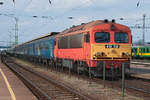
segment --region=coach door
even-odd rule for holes
[[[51,57],[55,56],[53,55],[54,47],[53,49],[54,45],[52,38],[50,41],[50,57]]]

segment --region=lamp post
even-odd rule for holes
[[[15,26],[15,45],[18,45],[18,18],[14,17],[15,21],[16,21]]]
[[[142,27],[143,31],[143,45],[145,45],[145,20],[146,14],[143,14],[143,29]]]

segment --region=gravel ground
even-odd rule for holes
[[[137,97],[129,95],[131,94],[126,94],[126,92],[124,97],[121,96],[121,91],[117,90],[112,89],[114,88],[109,88],[105,87],[104,89],[102,82],[101,84],[95,83],[94,82],[90,83],[87,81],[79,78],[78,80],[78,78],[74,76],[70,76],[65,74],[61,72],[58,72],[46,69],[47,68],[43,68],[39,66],[34,65],[28,62],[19,60],[20,59],[15,59],[15,61],[19,64],[23,65],[28,66],[41,73],[43,73],[49,76],[50,77],[55,79],[68,85],[73,88],[77,89],[77,90],[82,92],[83,93],[90,95],[96,99],[97,100],[142,100],[144,99]]]
[[[132,59],[133,62],[139,62],[146,63],[150,63],[150,60],[148,59]]]

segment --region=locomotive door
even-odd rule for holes
[[[84,36],[84,59],[86,60],[90,60],[90,50],[91,52],[90,47],[90,36],[89,32],[85,35]]]

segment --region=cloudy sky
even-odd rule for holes
[[[0,2],[4,2],[4,4],[0,6],[0,45],[5,45],[9,44],[10,41],[14,42],[14,38],[15,30],[14,31],[15,23],[15,18],[19,19],[18,20],[18,25],[19,43],[22,43],[40,36],[53,31],[62,31],[67,28],[71,27],[73,25],[78,25],[82,23],[85,23],[94,20],[107,19],[109,20],[116,19],[116,22],[119,23],[129,26],[142,26],[143,24],[142,17],[143,19],[143,14],[146,14],[146,27],[150,27],[150,0],[51,0],[51,4],[50,5],[49,0],[15,0],[15,4],[14,5],[13,0],[0,0]],[[132,29],[133,39],[135,41],[142,39],[142,29]],[[150,42],[150,29],[145,29],[145,36],[146,42]],[[125,20],[120,20],[120,18],[122,18]],[[72,19],[69,18],[72,17]],[[37,17],[32,17],[35,16]]]

